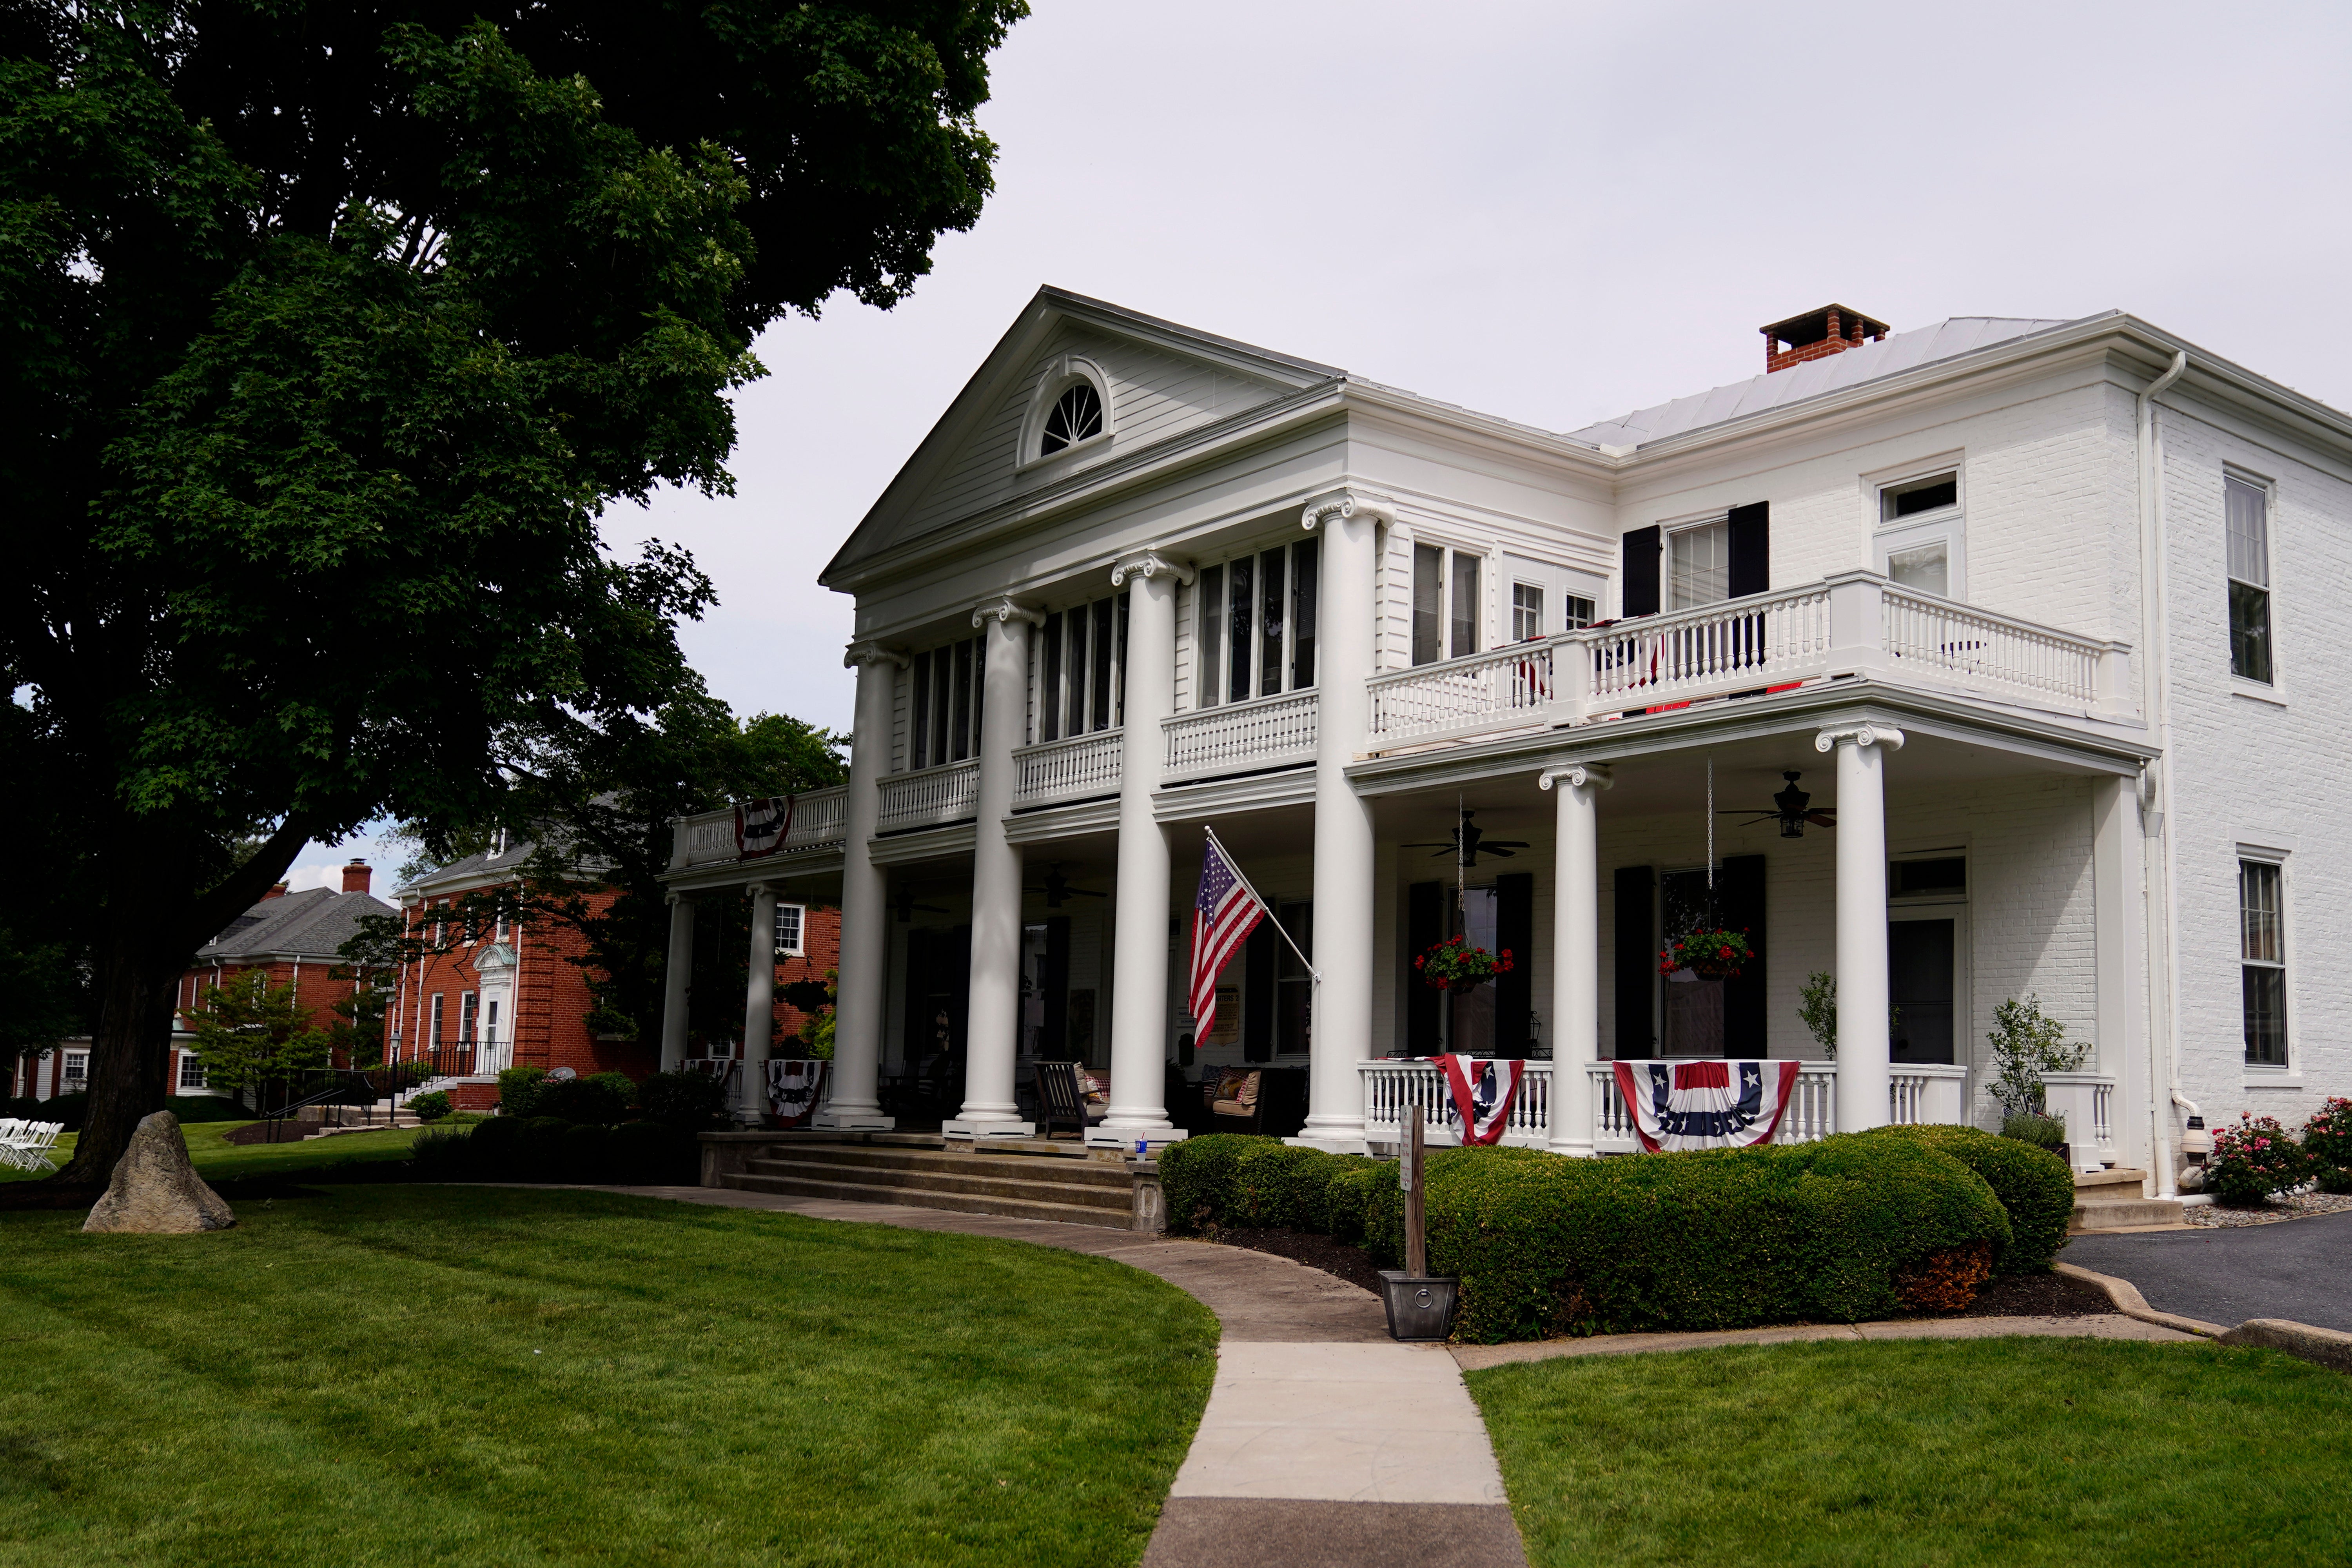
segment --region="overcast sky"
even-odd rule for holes
[[[768,332],[758,347],[771,376],[739,397],[738,494],[722,501],[677,494],[606,518],[615,549],[656,536],[688,546],[718,584],[720,606],[685,637],[693,661],[738,711],[782,710],[840,730],[850,724],[849,603],[813,579],[1037,287],[1045,282],[1509,418],[1560,430],[1759,373],[1761,325],[1836,300],[1906,330],[1958,314],[2072,317],[2120,307],[2336,406],[2352,409],[2352,9],[2340,5],[1614,5],[1201,0],[1183,5],[1036,0],[993,64],[994,96],[980,118],[1001,149],[997,191],[973,232],[944,237],[915,297],[887,313],[845,300]],[[307,851],[295,881],[315,886],[358,847]]]

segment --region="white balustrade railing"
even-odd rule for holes
[[[1728,696],[1764,693],[1838,674],[1978,691],[1995,700],[2116,718],[2128,713],[2128,648],[1906,590],[1874,573],[1854,572],[1792,588],[1576,630],[1539,641],[1375,676],[1369,681],[1370,750],[1537,726],[1561,726]]]
[[[1897,680],[1923,679],[1982,689],[1996,695],[2014,694],[2068,709],[2090,709],[2102,700],[2101,665],[2107,645],[1889,584],[1882,590],[1883,636],[1887,676]]]
[[[1400,1138],[1405,1110],[1415,1104],[1423,1109],[1426,1141],[1451,1147],[1460,1142],[1459,1120],[1439,1069],[1428,1062],[1389,1058],[1360,1063],[1367,1140],[1390,1143]],[[1832,1062],[1804,1062],[1774,1139],[1779,1143],[1810,1142],[1835,1131],[1835,1064]],[[1507,1145],[1543,1148],[1550,1144],[1555,1063],[1529,1060],[1499,1142]],[[1633,1122],[1609,1061],[1585,1064],[1591,1080],[1593,1146],[1600,1154],[1637,1152],[1640,1147]],[[1959,1121],[1958,1115],[1934,1119]]]
[[[1268,767],[1312,759],[1316,747],[1318,705],[1316,692],[1311,690],[1187,712],[1163,721],[1166,748],[1163,776],[1171,780]]]
[[[1958,1066],[1927,1064],[1894,1064],[1890,1070],[1890,1121],[1896,1125],[1958,1124],[1967,1121],[1967,1068]]]
[[[2100,1163],[2116,1158],[2113,1114],[2116,1083],[2113,1076],[2090,1070],[2043,1073],[2046,1110],[2065,1121],[2070,1155],[2077,1166]]]
[[[1122,731],[1113,729],[1023,748],[1014,753],[1017,770],[1015,805],[1031,805],[1055,800],[1113,795],[1120,788]]]
[[[1803,1062],[1772,1142],[1786,1144],[1816,1141],[1835,1131],[1835,1062]],[[1595,1150],[1601,1153],[1636,1152],[1641,1148],[1632,1114],[1618,1086],[1612,1062],[1587,1064],[1592,1079]]]
[[[835,786],[794,796],[789,831],[774,855],[780,857],[837,848],[845,837],[847,794],[846,786]],[[740,858],[735,834],[735,813],[731,807],[680,818],[676,821],[673,869],[733,861]]]
[[[976,814],[979,765],[977,760],[968,760],[941,766],[887,775],[879,782],[880,795],[877,831],[884,832],[972,819]]]

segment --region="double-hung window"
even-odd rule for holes
[[[804,905],[780,902],[775,908],[775,951],[779,957],[803,957],[803,939]]]
[[[909,769],[933,767],[972,757],[978,752],[984,657],[982,638],[971,637],[915,656],[912,662]]]
[[[433,1047],[438,1048],[444,1042],[444,1033],[446,994],[436,993],[431,995],[429,1011],[430,1026],[429,1040]]]
[[[205,1073],[201,1058],[192,1052],[184,1052],[180,1055],[177,1085],[182,1089],[204,1089],[206,1086]]]
[[[2273,682],[2271,616],[2271,569],[2267,487],[2231,474],[2224,479],[2227,535],[2227,564],[2231,675],[2265,685]]]
[[[459,1037],[460,1044],[470,1045],[475,1042],[479,1000],[478,993],[468,991],[460,994]]]
[[[1468,656],[1481,650],[1483,555],[1417,542],[1414,546],[1412,595],[1412,663],[1418,665]]]
[[[1316,683],[1319,581],[1319,540],[1306,540],[1232,559],[1201,569],[1193,590],[1199,667],[1196,677],[1197,706],[1206,707],[1313,688]]]
[[[2242,961],[2242,1019],[2246,1063],[2258,1067],[2288,1066],[2285,1005],[2285,959],[2283,914],[2283,868],[2277,861],[2241,858],[2238,867]]]
[[[1671,567],[1667,609],[1675,610],[1718,603],[1730,597],[1730,525],[1727,519],[1672,530],[1666,536]]]
[[[1956,600],[1964,595],[1965,539],[1964,518],[1959,505],[1958,469],[1951,468],[1882,484],[1879,489],[1879,516],[1874,542],[1875,567],[1898,585],[1920,593]]]
[[[1117,728],[1123,721],[1123,679],[1129,613],[1126,596],[1115,595],[1045,616],[1038,639],[1037,740],[1042,742]]]

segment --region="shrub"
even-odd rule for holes
[[[468,1132],[467,1163],[471,1176],[482,1180],[505,1180],[520,1171],[523,1163],[522,1149],[525,1123],[521,1119],[501,1116],[480,1122]]]
[[[612,1147],[614,1130],[599,1123],[572,1123],[554,1140],[556,1157],[549,1167],[526,1173],[526,1179],[589,1184],[609,1183],[615,1180]]]
[[[1326,1187],[1329,1234],[1339,1242],[1360,1246],[1363,1239],[1366,1211],[1375,1184],[1384,1182],[1393,1187],[1397,1180],[1397,1167],[1393,1163],[1361,1160],[1331,1170]]]
[[[2307,1121],[2300,1138],[2303,1149],[2324,1190],[2331,1192],[2352,1190],[2352,1099],[2331,1097]]]
[[[520,1119],[535,1115],[539,1096],[547,1079],[546,1069],[535,1067],[504,1068],[499,1075],[499,1109],[503,1115]]]
[[[692,1132],[661,1122],[642,1121],[625,1123],[612,1130],[609,1152],[613,1173],[602,1180],[630,1184],[695,1184],[698,1180],[699,1150]]]
[[[408,1109],[423,1122],[431,1124],[451,1115],[454,1108],[446,1091],[436,1090],[414,1096],[407,1103]]]
[[[2030,1145],[2053,1153],[2068,1142],[2063,1120],[2032,1111],[2005,1115],[2000,1136]]]
[[[1472,1342],[1533,1338],[1553,1333],[1738,1327],[1783,1321],[1855,1321],[1900,1310],[1904,1279],[1952,1280],[1961,1270],[1938,1255],[1979,1245],[1994,1256],[2012,1239],[2008,1217],[1989,1185],[1964,1163],[1921,1141],[1856,1133],[1799,1145],[1576,1161],[1532,1150],[1477,1149],[1433,1152],[1426,1178],[1431,1268],[1463,1279],[1456,1336]],[[1392,1264],[1402,1250],[1402,1196],[1392,1182],[1371,1187],[1365,1231],[1374,1252]]]
[[[1333,1154],[1309,1148],[1289,1146],[1276,1138],[1236,1134],[1212,1134],[1171,1144],[1160,1155],[1160,1170],[1171,1230],[1200,1232],[1224,1226],[1286,1228],[1336,1234],[1333,1206],[1334,1182],[1360,1180],[1365,1173],[1393,1169],[1360,1156]],[[1352,1190],[1339,1200],[1350,1233],[1360,1229],[1361,1200]]]
[[[182,1124],[196,1124],[255,1120],[255,1112],[233,1098],[226,1095],[201,1095],[168,1098],[164,1106]]]
[[[1924,1259],[1896,1274],[1896,1293],[1905,1305],[1916,1310],[1947,1312],[1962,1310],[1973,1300],[1978,1289],[1993,1273],[1990,1244],[1979,1240],[1930,1253]]]
[[[2223,1205],[2247,1207],[2262,1205],[2273,1194],[2294,1185],[2305,1177],[2309,1165],[2301,1148],[2274,1118],[2242,1112],[2238,1125],[2223,1127],[2213,1133],[2213,1148],[2205,1166],[2205,1188]]]
[[[82,1128],[87,1110],[88,1098],[86,1091],[54,1096],[47,1100],[34,1102],[36,1109],[26,1114],[33,1120],[61,1123],[65,1131],[78,1133]]]
[[[678,1071],[652,1073],[638,1087],[638,1101],[647,1119],[691,1132],[709,1129],[724,1111],[725,1088],[723,1079],[702,1072]]]
[[[2012,1234],[2008,1246],[1996,1249],[1991,1260],[1992,1272],[2006,1275],[2046,1273],[2066,1241],[2075,1200],[2073,1173],[2053,1152],[2021,1141],[1954,1124],[1879,1128],[1871,1136],[1911,1139],[1959,1160],[1987,1184],[2006,1212]]]
[[[514,1146],[513,1177],[524,1181],[555,1179],[554,1173],[562,1168],[564,1139],[574,1124],[560,1118],[534,1116],[520,1120]]]
[[[1990,1091],[2011,1113],[2039,1110],[2044,1102],[2043,1072],[2070,1071],[2081,1068],[2089,1052],[2089,1042],[2066,1043],[2063,1024],[2042,1014],[2036,994],[2030,994],[2021,1001],[2012,996],[1995,1008],[1995,1027],[1988,1035],[1995,1073]]]
[[[410,1145],[410,1163],[419,1178],[440,1181],[463,1180],[475,1175],[473,1157],[477,1152],[467,1132],[454,1129],[429,1127],[419,1131]]]
[[[535,1116],[555,1116],[577,1123],[618,1123],[636,1100],[636,1084],[625,1074],[615,1071],[584,1076],[567,1080],[548,1079],[537,1085],[529,1114]]]

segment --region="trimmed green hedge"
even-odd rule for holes
[[[1394,1185],[1394,1165],[1286,1144],[1277,1139],[1241,1134],[1212,1134],[1181,1140],[1162,1151],[1160,1164],[1171,1231],[1198,1233],[1223,1226],[1297,1229],[1329,1234],[1352,1243],[1360,1233],[1367,1194],[1381,1173]]]
[[[2076,1198],[2072,1171],[2054,1152],[2021,1141],[1959,1125],[1938,1124],[1880,1128],[1868,1136],[1909,1139],[1945,1152],[1969,1167],[1988,1184],[2008,1215],[2012,1234],[2009,1246],[1997,1251],[1993,1266],[1998,1274],[2047,1273],[2065,1242]]]
[[[692,1184],[698,1179],[699,1148],[693,1134],[659,1122],[639,1121],[611,1127],[592,1123],[571,1123],[556,1118],[517,1118],[499,1116],[465,1127],[421,1131],[411,1149],[420,1174],[435,1180],[547,1182],[632,1184]]]

